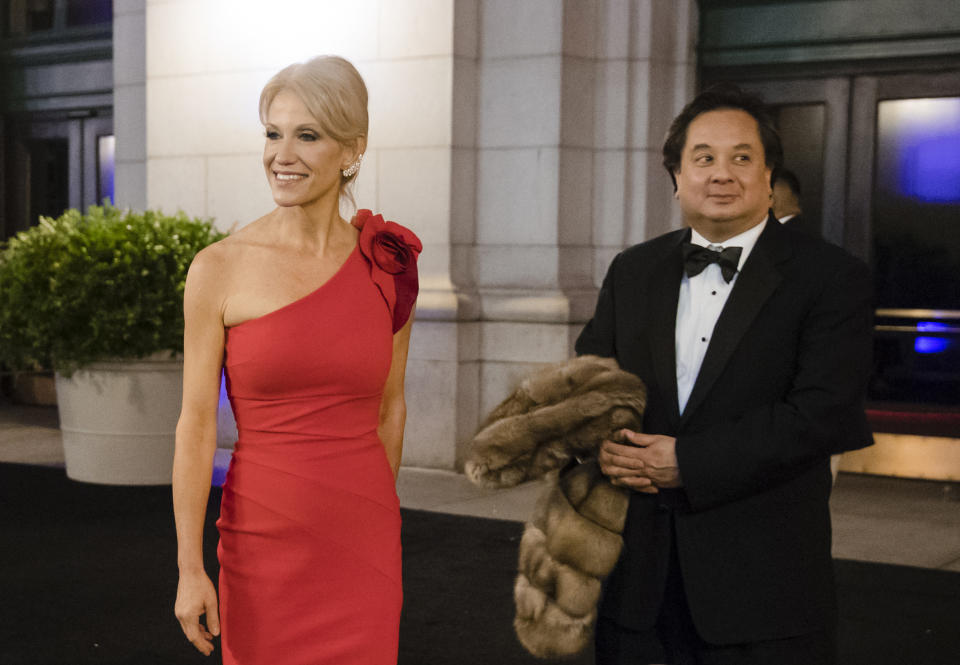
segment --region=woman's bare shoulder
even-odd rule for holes
[[[192,285],[201,289],[206,290],[215,287],[223,287],[232,279],[233,267],[245,262],[245,257],[251,250],[251,237],[242,230],[231,234],[222,239],[207,246],[198,252],[193,259],[188,272],[187,281],[187,289]]]
[[[229,257],[233,253],[232,248],[233,243],[229,236],[209,245],[199,251],[192,260],[188,273],[188,282],[205,281],[219,273],[222,273],[225,266],[229,265]]]
[[[245,263],[245,259],[252,253],[256,252],[266,244],[269,238],[265,228],[269,214],[252,222],[222,239],[206,247],[196,254],[189,271],[198,273],[198,276],[215,275],[220,279],[227,277],[231,267]]]

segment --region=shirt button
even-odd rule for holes
[[[707,340],[707,338],[705,337],[701,337],[701,341],[704,342],[708,341]]]
[[[711,295],[717,295],[717,290],[716,292],[715,290],[711,292]]]

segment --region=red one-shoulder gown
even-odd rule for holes
[[[411,231],[362,210],[353,223],[361,228],[360,242],[336,274],[312,293],[280,309],[227,329],[224,368],[239,435],[224,486],[219,522],[220,598],[223,662],[229,665],[395,665],[397,656],[398,627],[402,601],[399,505],[392,473],[377,431],[380,401],[391,362],[393,332],[405,322],[416,295],[416,256],[422,246]]]

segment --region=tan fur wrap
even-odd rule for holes
[[[625,427],[639,431],[646,400],[646,389],[638,377],[619,369],[614,359],[582,356],[532,375],[488,416],[473,441],[465,472],[474,483],[487,487],[506,487],[548,475],[550,481],[525,529],[519,552],[519,571],[514,590],[516,613],[514,626],[520,642],[531,654],[544,658],[576,654],[591,642],[603,577],[610,573],[619,557],[630,492],[612,485],[601,473],[595,458],[600,443]],[[554,473],[575,458],[588,460],[567,470],[560,478]]]

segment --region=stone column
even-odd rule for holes
[[[477,421],[476,395],[479,378],[477,355],[477,311],[471,280],[453,278],[464,274],[463,256],[456,252],[456,239],[472,233],[475,117],[478,0],[410,0],[402,3],[382,0],[390,18],[381,17],[383,45],[389,38],[392,50],[381,49],[381,57],[398,58],[394,68],[406,67],[412,57],[425,60],[420,69],[423,84],[411,89],[394,71],[388,75],[396,81],[389,99],[402,102],[404,115],[397,115],[394,101],[382,111],[394,131],[377,133],[380,165],[378,176],[379,203],[386,214],[416,230],[425,246],[419,265],[420,288],[406,374],[407,418],[403,463],[410,466],[452,469],[457,465],[458,442],[470,439]]]
[[[465,79],[477,78],[475,112],[471,112],[467,96],[454,103],[454,125],[462,115],[476,121],[475,143],[455,142],[452,196],[457,213],[451,221],[452,278],[459,298],[457,330],[471,331],[456,349],[461,373],[457,378],[458,465],[473,429],[466,424],[488,412],[527,374],[543,365],[569,358],[576,335],[592,313],[597,288],[613,255],[620,249],[677,226],[668,177],[659,166],[660,147],[667,125],[692,92],[695,6],[692,0],[671,1],[485,0],[479,3],[477,54],[455,70],[454,95]],[[455,32],[455,45],[472,35]],[[477,363],[478,377],[462,370]]]
[[[114,134],[116,138],[115,163],[114,199],[117,206],[141,210],[146,206],[146,55],[145,46],[146,24],[146,0],[114,0],[113,9]]]

